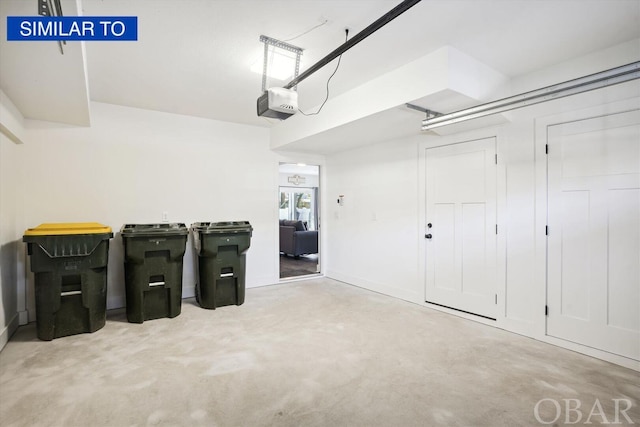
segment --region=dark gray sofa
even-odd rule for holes
[[[307,230],[304,221],[298,221],[280,220],[279,234],[280,248],[280,252],[287,255],[298,256],[308,254],[316,254],[318,251],[318,232],[314,230]]]

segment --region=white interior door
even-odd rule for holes
[[[496,318],[496,145],[495,137],[428,149],[425,154],[426,168],[426,275],[425,282],[427,302],[433,303],[494,319]]]
[[[548,233],[547,334],[640,361],[640,111],[633,111],[555,125],[548,127]]]

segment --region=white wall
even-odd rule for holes
[[[0,135],[0,349],[2,349],[11,335],[17,327],[19,322],[19,311],[24,311],[24,299],[19,299],[18,290],[21,285],[24,289],[24,279],[20,273],[24,270],[21,237],[22,224],[20,215],[22,210],[21,204],[23,147],[20,143],[23,134],[22,117],[9,99],[0,91],[0,104],[2,131]]]
[[[168,212],[168,221],[189,224],[202,221],[248,220],[253,227],[251,246],[247,254],[246,287],[278,283],[278,167],[281,162],[304,162],[323,165],[324,156],[270,151],[268,129],[92,102],[92,127],[78,127],[40,121],[24,120],[10,100],[1,92],[2,111],[0,205],[0,350],[18,325],[35,320],[33,279],[22,237],[25,229],[46,222],[99,222],[112,227],[115,236],[110,243],[107,308],[124,307],[123,243],[118,231],[126,223],[161,223],[163,212]],[[193,297],[195,281],[192,241],[189,236],[184,262],[183,297]]]
[[[498,205],[500,268],[499,315],[497,326],[543,340],[551,340],[544,336],[545,281],[544,276],[544,251],[541,258],[540,248],[544,248],[544,221],[537,209],[536,200],[544,183],[540,183],[536,160],[544,162],[544,146],[536,147],[535,121],[553,115],[611,104],[617,101],[640,96],[640,85],[636,81],[514,111],[509,114],[511,122],[497,127],[479,129],[447,136],[428,135],[391,141],[328,156],[326,192],[330,201],[342,193],[345,197],[345,206],[328,205],[325,225],[327,246],[325,262],[327,276],[424,305],[424,246],[425,208],[423,151],[426,147],[496,136],[499,156]],[[513,87],[529,90],[636,61],[639,43],[635,41],[516,79]],[[557,341],[553,343],[589,353],[590,349]],[[604,352],[590,352],[599,357],[608,358]]]
[[[24,182],[24,223],[30,228],[44,222],[73,222],[96,221],[112,227],[115,233],[126,223],[156,223],[162,221],[162,213],[167,211],[169,221],[189,224],[202,221],[249,220],[253,228],[253,235],[247,257],[247,288],[277,282],[277,188],[279,155],[270,151],[267,129],[98,103],[92,103],[92,126],[84,128],[43,122],[27,121],[24,150],[26,175]],[[108,308],[124,307],[123,244],[118,234],[111,242],[108,275]],[[183,297],[194,295],[194,266],[192,246],[189,238],[184,262]],[[32,274],[30,273],[28,290],[31,312],[33,308]]]
[[[420,301],[422,294],[418,280],[418,261],[417,257],[418,243],[418,188],[417,143],[414,139],[375,145],[342,153],[327,158],[327,217],[324,223],[328,246],[326,251],[327,275],[333,278],[412,301]],[[342,207],[336,202],[340,195],[344,195]]]
[[[18,254],[21,236],[18,232],[18,199],[19,188],[16,184],[20,181],[15,177],[19,173],[20,147],[7,138],[4,134],[0,134],[0,278],[0,349],[4,346],[18,324],[17,293],[17,278]]]

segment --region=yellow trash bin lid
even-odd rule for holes
[[[30,228],[25,231],[24,236],[46,236],[73,235],[96,234],[105,234],[113,232],[111,228],[102,224],[93,222],[94,223],[88,222],[84,223],[44,223],[34,228]]]

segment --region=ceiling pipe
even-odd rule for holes
[[[640,79],[640,61],[632,63],[542,88],[480,105],[455,112],[428,118],[422,121],[422,130],[425,131],[494,114],[500,113],[573,95],[622,83],[631,80]]]
[[[301,82],[348,50],[403,13],[421,1],[422,0],[405,0],[394,8],[347,41],[339,47],[327,55],[284,86],[285,89],[290,89],[297,85]]]

